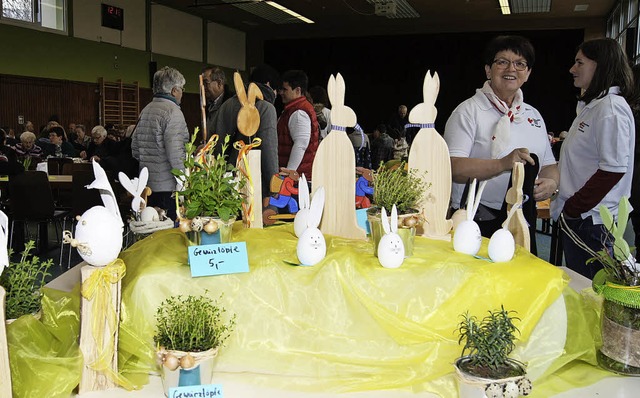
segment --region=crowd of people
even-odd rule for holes
[[[558,139],[549,135],[542,114],[524,100],[521,88],[528,80],[535,64],[535,49],[525,37],[500,35],[487,44],[483,59],[486,81],[471,97],[461,102],[448,118],[443,135],[450,152],[453,182],[451,211],[465,206],[466,191],[472,178],[488,182],[475,217],[484,237],[490,237],[507,217],[505,195],[511,183],[511,171],[515,163],[525,163],[525,193],[529,196],[525,214],[531,225],[535,225],[535,202],[550,199],[553,219],[562,217],[583,241],[596,250],[606,241],[607,232],[599,215],[599,206],[604,204],[616,217],[620,196],[631,196],[636,209],[631,217],[640,225],[638,196],[632,185],[638,190],[636,137],[640,112],[640,90],[635,88],[632,70],[621,46],[613,39],[598,39],[585,42],[579,48],[569,72],[580,92],[576,118],[554,154],[552,144]],[[172,217],[176,216],[171,196],[177,185],[170,169],[182,168],[189,132],[180,105],[186,80],[176,68],[164,67],[155,73],[153,80],[153,100],[141,112],[138,124],[122,132],[96,125],[88,135],[84,125],[72,125],[67,131],[53,119],[37,136],[30,121],[25,124],[25,130],[17,139],[13,132],[2,131],[5,142],[0,163],[27,158],[42,159],[49,156],[66,156],[97,160],[107,169],[120,169],[133,176],[140,166],[149,168],[149,186],[154,191],[149,204],[167,209]],[[269,65],[259,65],[251,70],[249,82],[257,84],[263,97],[254,103],[260,114],[260,125],[256,135],[262,142],[263,195],[268,196],[270,177],[283,169],[296,171],[311,180],[313,162],[319,143],[334,131],[345,131],[353,144],[356,166],[375,169],[389,160],[406,160],[417,130],[408,123],[408,107],[401,104],[389,119],[379,124],[368,135],[361,126],[335,126],[331,120],[331,106],[326,90],[320,86],[308,87],[308,76],[302,70],[289,70],[281,74]],[[225,72],[220,67],[207,67],[202,73],[207,102],[206,107],[208,131],[223,136],[229,135],[232,142],[250,139],[238,132],[237,121],[242,102],[229,91]],[[563,242],[567,266],[591,278],[602,265],[593,262],[586,268],[587,254],[564,234]],[[232,147],[227,155],[229,163],[235,163],[237,152]],[[276,99],[279,94],[284,109],[276,111]]]

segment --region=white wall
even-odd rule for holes
[[[160,5],[152,4],[151,11],[152,17],[151,48],[152,52],[175,57],[197,61],[203,61],[202,57],[203,51],[203,34],[202,30],[203,24],[201,18]]]
[[[246,37],[245,33],[216,23],[210,22],[207,26],[207,63],[239,70],[244,71],[246,63]]]
[[[119,45],[130,48],[141,50],[145,51],[145,26],[146,22],[145,11],[145,0],[83,0],[73,2],[73,35],[76,37],[100,42],[100,41]],[[107,28],[101,26],[101,2],[124,9],[124,29],[122,32],[118,30]]]

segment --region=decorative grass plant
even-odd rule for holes
[[[373,184],[374,188],[373,201],[374,205],[380,208],[384,207],[389,211],[395,203],[399,214],[405,214],[416,208],[429,186],[421,177],[416,169],[411,169],[407,170],[405,161],[391,167],[381,166],[374,175]]]
[[[190,296],[185,297],[178,295],[167,299],[161,304],[156,313],[157,330],[154,340],[159,346],[167,350],[172,350],[188,352],[197,352],[206,351],[221,346],[230,335],[235,326],[235,314],[226,323],[223,319],[226,310],[215,301],[205,296]]]

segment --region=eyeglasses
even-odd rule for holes
[[[512,64],[517,71],[523,71],[527,69],[529,64],[525,61],[512,61],[505,59],[500,58],[498,59],[493,60],[493,62],[497,67],[501,69],[505,69],[507,68]]]

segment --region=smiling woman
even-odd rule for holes
[[[522,85],[528,80],[535,62],[535,52],[529,40],[519,36],[501,36],[493,39],[485,49],[484,60],[487,80],[474,96],[466,100],[455,109],[447,122],[444,137],[448,145],[452,163],[453,184],[452,193],[452,205],[455,209],[465,206],[461,201],[467,181],[474,178],[488,181],[476,219],[483,236],[489,237],[500,228],[506,217],[505,195],[511,179],[509,174],[516,162],[532,165],[531,175],[535,178],[541,166],[533,191],[528,194],[536,200],[546,200],[557,190],[558,174],[556,165],[547,136],[547,130],[541,115],[536,109],[523,102]],[[541,164],[535,164],[532,154],[536,154]],[[531,214],[530,224],[535,226],[535,214]],[[535,240],[531,246],[535,253]],[[530,239],[536,239],[533,232]]]

